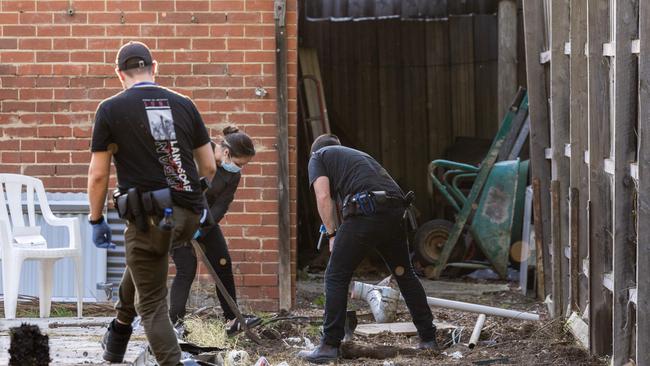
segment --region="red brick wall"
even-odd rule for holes
[[[85,191],[93,113],[99,101],[119,91],[121,87],[113,72],[116,50],[127,40],[139,40],[147,43],[160,64],[158,82],[193,98],[214,137],[228,123],[237,124],[256,139],[259,153],[245,169],[242,183],[229,213],[223,223],[224,232],[229,241],[241,297],[248,297],[254,308],[273,310],[278,306],[277,273],[278,251],[277,200],[276,101],[274,20],[273,0],[194,1],[150,0],[94,1],[0,1],[0,171],[41,177],[49,191]],[[288,3],[290,144],[292,219],[295,228],[295,179],[297,39],[296,0]],[[263,87],[270,93],[263,99],[255,98],[255,87]],[[71,3],[74,14],[67,14]]]

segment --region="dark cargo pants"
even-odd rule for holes
[[[328,345],[339,346],[344,335],[349,285],[354,271],[369,252],[373,251],[379,254],[393,275],[398,284],[421,340],[430,342],[435,336],[436,332],[431,311],[427,303],[426,294],[413,269],[410,259],[408,246],[402,217],[404,210],[396,209],[389,212],[379,213],[372,216],[356,216],[345,218],[336,235],[334,245],[325,274],[325,309],[322,341]]]
[[[199,215],[190,210],[174,205],[173,210],[174,229],[170,232],[158,229],[158,219],[153,217],[149,220],[150,227],[147,233],[137,230],[135,223],[127,222],[125,233],[126,261],[127,266],[119,288],[119,299],[116,305],[117,319],[124,323],[131,324],[136,316],[140,315],[147,339],[159,365],[164,366],[173,366],[178,365],[182,354],[168,314],[167,300],[167,280],[169,260],[168,256],[171,248],[190,240],[199,226]]]

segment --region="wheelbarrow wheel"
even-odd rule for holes
[[[421,272],[423,272],[428,278],[433,272],[433,265],[438,259],[454,225],[451,221],[438,219],[427,222],[420,226],[415,234],[413,263],[417,262]],[[448,260],[450,262],[463,261],[467,247],[464,240],[460,240],[454,248]],[[444,272],[447,276],[455,277],[463,273],[463,268],[448,267]]]

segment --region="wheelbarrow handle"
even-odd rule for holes
[[[430,164],[433,168],[438,167],[449,169],[460,170],[468,172],[477,173],[480,169],[477,167],[469,164],[461,163],[442,159],[438,159],[431,162]]]

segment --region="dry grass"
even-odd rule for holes
[[[188,332],[187,336],[187,340],[200,346],[209,347],[217,347],[225,349],[232,349],[236,347],[237,343],[237,337],[231,338],[226,335],[226,325],[218,319],[208,319],[196,317],[190,317],[185,320],[185,326]]]

